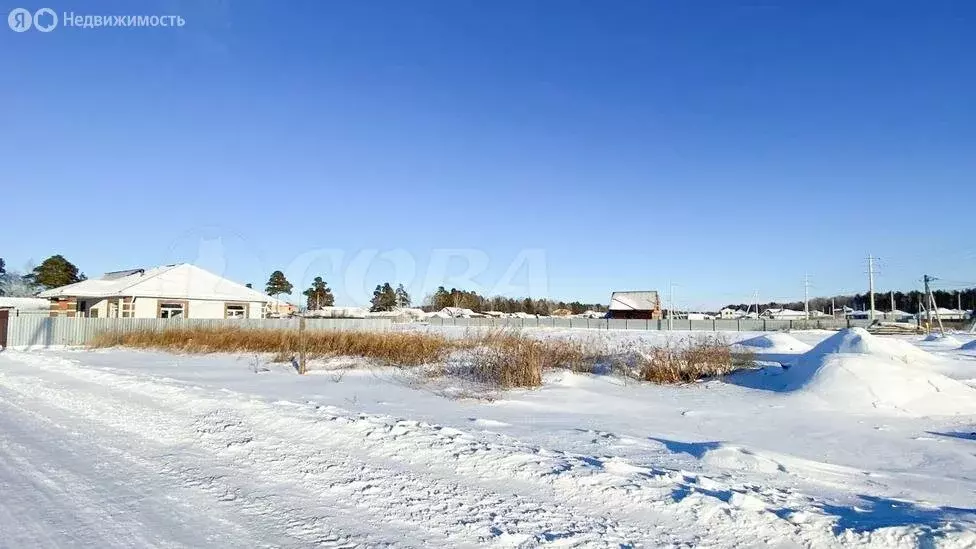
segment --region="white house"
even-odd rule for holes
[[[767,318],[771,320],[802,320],[807,318],[807,314],[803,311],[798,311],[784,308],[778,309],[771,308],[764,311],[760,314],[760,318]]]
[[[874,319],[888,321],[904,321],[912,319],[913,315],[900,310],[890,311],[882,311],[874,310]],[[845,314],[846,317],[852,319],[867,319],[871,318],[871,311],[865,310],[851,310]]]
[[[683,315],[679,315],[679,317],[683,317],[689,320],[695,320],[700,321],[713,320],[714,316],[706,313],[698,312],[688,312]]]
[[[264,318],[267,306],[274,301],[269,296],[190,264],[175,264],[146,269],[137,269],[107,273],[100,279],[91,279],[41,292],[38,296],[50,300],[50,315],[103,317],[215,319],[222,318]]]
[[[729,308],[722,308],[718,314],[718,318],[725,320],[739,319],[748,317],[750,315],[746,311],[739,309],[737,310]]]
[[[937,316],[942,320],[965,320],[970,318],[969,312],[965,310],[960,310],[948,309],[941,307],[932,310],[932,316],[933,322],[935,321]],[[927,318],[927,314],[925,310],[923,310],[918,313],[917,318],[924,320]]]

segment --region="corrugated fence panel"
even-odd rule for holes
[[[28,316],[10,318],[8,330],[8,345],[12,347],[34,347],[84,345],[91,342],[97,334],[112,331],[128,332],[138,330],[151,330],[160,331],[176,328],[201,328],[234,327],[245,329],[278,329],[297,330],[300,322],[296,319],[145,319],[123,318],[79,318]],[[393,327],[390,319],[377,318],[373,319],[308,319],[305,326],[309,330],[345,330],[388,331]]]
[[[299,319],[164,319],[48,317],[36,315],[10,317],[8,329],[8,345],[15,347],[81,345],[89,343],[96,335],[107,331],[160,330],[191,327],[208,328],[233,326],[245,329],[267,329],[298,330]],[[512,329],[541,327],[631,330],[668,330],[668,320],[618,319],[604,319],[535,317],[529,318],[428,318],[428,325]],[[836,330],[851,326],[868,327],[870,320],[850,320],[826,318],[794,321],[749,319],[729,320],[700,320],[672,319],[673,330],[713,331],[768,331],[815,328]],[[343,318],[315,318],[306,320],[307,330],[343,330],[388,331],[393,329],[393,321],[388,318],[351,319]]]

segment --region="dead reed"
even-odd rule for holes
[[[121,346],[192,353],[237,352],[255,352],[274,353],[278,360],[287,361],[299,351],[299,336],[297,331],[227,328],[178,328],[161,331],[144,330],[121,333],[112,331],[98,335],[92,343],[93,347]],[[375,359],[391,365],[415,366],[444,360],[454,346],[447,338],[434,334],[410,332],[318,331],[307,331],[305,335],[305,350],[310,359],[337,356],[356,356]]]
[[[751,363],[751,358],[741,354],[733,354],[727,341],[719,337],[688,338],[687,339],[652,348],[639,354],[635,373],[638,380],[664,384],[690,383],[698,380],[726,375]]]
[[[611,369],[643,381],[658,383],[688,383],[699,379],[724,375],[740,368],[752,359],[732,354],[727,343],[720,338],[689,339],[636,352],[630,359],[610,355],[598,345],[577,340],[557,338],[533,338],[515,329],[466,333],[462,338],[451,338],[428,332],[401,331],[385,332],[341,331],[305,331],[305,350],[309,358],[352,356],[373,359],[388,365],[407,367],[431,365],[425,375],[442,375],[446,370],[441,366],[450,359],[458,366],[451,371],[503,388],[536,387],[541,385],[544,371],[556,369],[593,373],[598,365],[617,365]],[[298,331],[269,330],[222,327],[218,328],[177,328],[160,331],[147,330],[102,333],[95,338],[92,347],[120,346],[189,353],[244,352],[273,354],[278,361],[289,361],[298,354],[300,342]]]

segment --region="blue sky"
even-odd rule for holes
[[[463,274],[465,261],[449,249],[486,260],[467,277],[487,291],[500,285],[564,299],[604,302],[612,289],[665,289],[673,281],[681,305],[694,308],[740,301],[801,298],[803,274],[809,273],[814,296],[865,290],[867,254],[880,256],[878,288],[911,289],[926,271],[953,283],[976,280],[976,251],[971,209],[976,193],[976,6],[966,2],[796,2],[494,1],[421,0],[405,2],[277,2],[16,2],[2,7],[53,8],[57,13],[179,15],[188,22],[181,29],[58,28],[49,33],[0,31],[0,98],[4,106],[0,151],[4,161],[0,253],[15,268],[60,252],[91,276],[113,269],[191,260],[260,287],[275,268],[326,277],[346,304],[382,280],[400,277],[419,298],[429,284]],[[927,207],[939,221],[934,227],[916,223]],[[534,258],[505,276],[524,249]],[[446,270],[431,267],[431,257],[447,257]]]

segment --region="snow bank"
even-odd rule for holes
[[[844,330],[825,340],[808,352],[782,376],[784,390],[812,394],[840,408],[853,410],[894,411],[915,415],[951,415],[976,413],[976,389],[925,368],[915,367],[913,363],[931,361],[932,356],[904,341],[877,337],[860,328]]]
[[[799,340],[788,334],[784,333],[769,333],[741,341],[736,343],[733,347],[743,347],[754,352],[763,353],[774,353],[778,354],[801,353],[811,350],[812,346]]]
[[[976,340],[974,340],[960,346],[960,349],[965,350],[976,350]]]
[[[926,362],[931,361],[936,357],[906,341],[895,339],[882,338],[871,334],[862,328],[850,328],[839,332],[823,341],[810,351],[811,358],[815,358],[830,354],[853,354],[868,355],[881,359],[897,361],[909,364],[916,362]]]
[[[949,335],[943,335],[935,333],[931,333],[924,337],[921,341],[935,345],[953,348],[958,347],[963,343]]]

